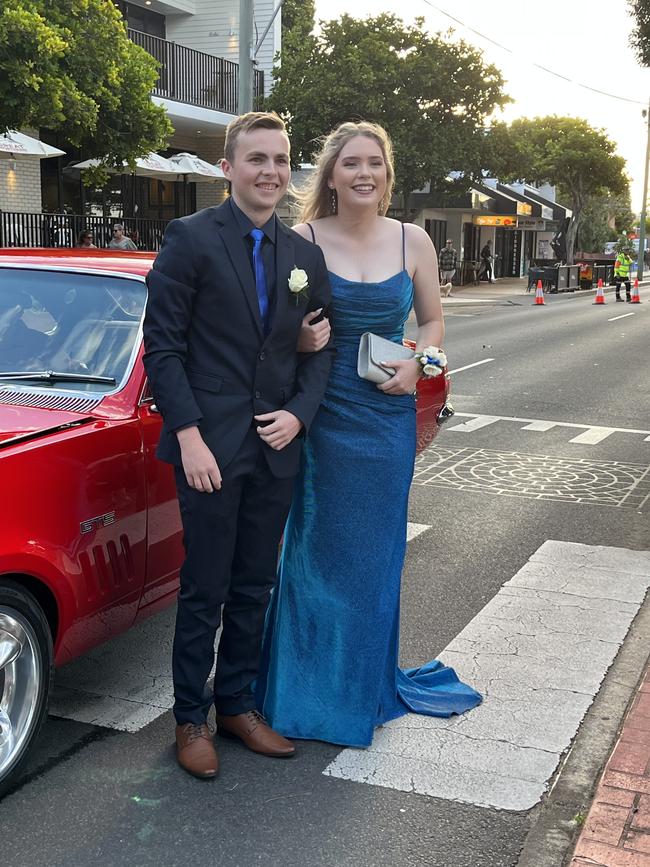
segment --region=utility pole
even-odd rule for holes
[[[242,114],[251,111],[253,107],[253,80],[254,76],[253,55],[253,0],[239,0],[239,77],[238,100],[238,113]]]
[[[644,180],[642,206],[640,218],[639,237],[639,250],[637,260],[637,280],[642,281],[644,274],[645,240],[646,233],[645,228],[647,207],[648,185],[648,178],[650,158],[650,99],[648,109],[644,109],[643,114],[647,121],[647,138],[644,169]]]
[[[239,113],[241,114],[252,110],[253,104],[254,72],[255,59],[279,12],[285,0],[279,0],[268,23],[257,43],[253,48],[253,32],[254,28],[253,9],[254,0],[240,0],[240,31],[239,54]]]

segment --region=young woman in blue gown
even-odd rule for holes
[[[413,471],[416,443],[414,391],[423,366],[415,359],[394,362],[395,375],[379,387],[357,376],[357,352],[361,335],[369,330],[399,344],[412,306],[418,321],[417,349],[442,345],[444,331],[435,248],[424,230],[385,217],[392,193],[394,176],[391,144],[383,128],[367,123],[344,123],[327,138],[302,202],[302,223],[294,229],[321,246],[329,271],[333,297],[331,321],[337,351],[324,400],[306,438],[303,462],[285,532],[278,582],[269,607],[257,693],[258,709],[285,736],[359,747],[370,745],[375,727],[410,711],[443,716],[466,711],[480,702],[480,695],[460,681],[452,670],[435,661],[406,672],[398,668],[400,582],[405,554],[408,498]]]

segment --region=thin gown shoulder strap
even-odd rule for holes
[[[308,222],[306,224],[309,229],[310,233],[311,233],[312,241],[315,245],[316,242],[315,235],[312,225]]]
[[[401,224],[402,234],[402,259],[403,271],[407,270],[406,269],[406,263],[405,240],[405,227],[404,223]]]

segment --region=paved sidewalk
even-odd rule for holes
[[[533,301],[535,294],[535,289],[527,291],[528,281],[527,277],[521,278],[499,278],[492,284],[482,281],[479,285],[469,284],[453,287],[451,296],[442,298],[443,307],[448,306],[495,302],[518,295],[529,297]],[[650,284],[650,275],[646,275],[639,285],[645,291],[642,295],[642,301],[648,301],[647,288]],[[573,294],[580,295],[591,292],[595,294],[596,286],[586,290],[577,289],[572,293],[560,292],[559,295]],[[614,294],[614,286],[605,286],[605,291],[608,296]]]
[[[648,663],[634,699],[625,718],[619,739],[608,760],[580,835],[571,862],[572,867],[650,867],[650,663]]]

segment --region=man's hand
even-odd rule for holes
[[[187,482],[190,487],[198,491],[210,493],[221,488],[222,484],[222,479],[220,471],[214,456],[204,441],[200,434],[198,427],[194,426],[177,432],[177,436],[181,451],[181,459]]]
[[[383,367],[395,369],[395,374],[386,382],[378,385],[377,388],[386,393],[394,395],[411,394],[415,391],[417,383],[422,373],[422,365],[417,359],[402,359],[401,360],[389,361],[382,364]]]
[[[256,421],[266,423],[257,427],[257,432],[263,441],[275,450],[280,450],[289,444],[297,435],[303,426],[301,421],[294,415],[283,409],[255,416]]]
[[[310,324],[323,312],[321,308],[306,314],[303,318],[297,346],[297,351],[301,353],[308,353],[317,352],[324,348],[330,339],[331,329],[329,321],[326,317],[320,323]]]

